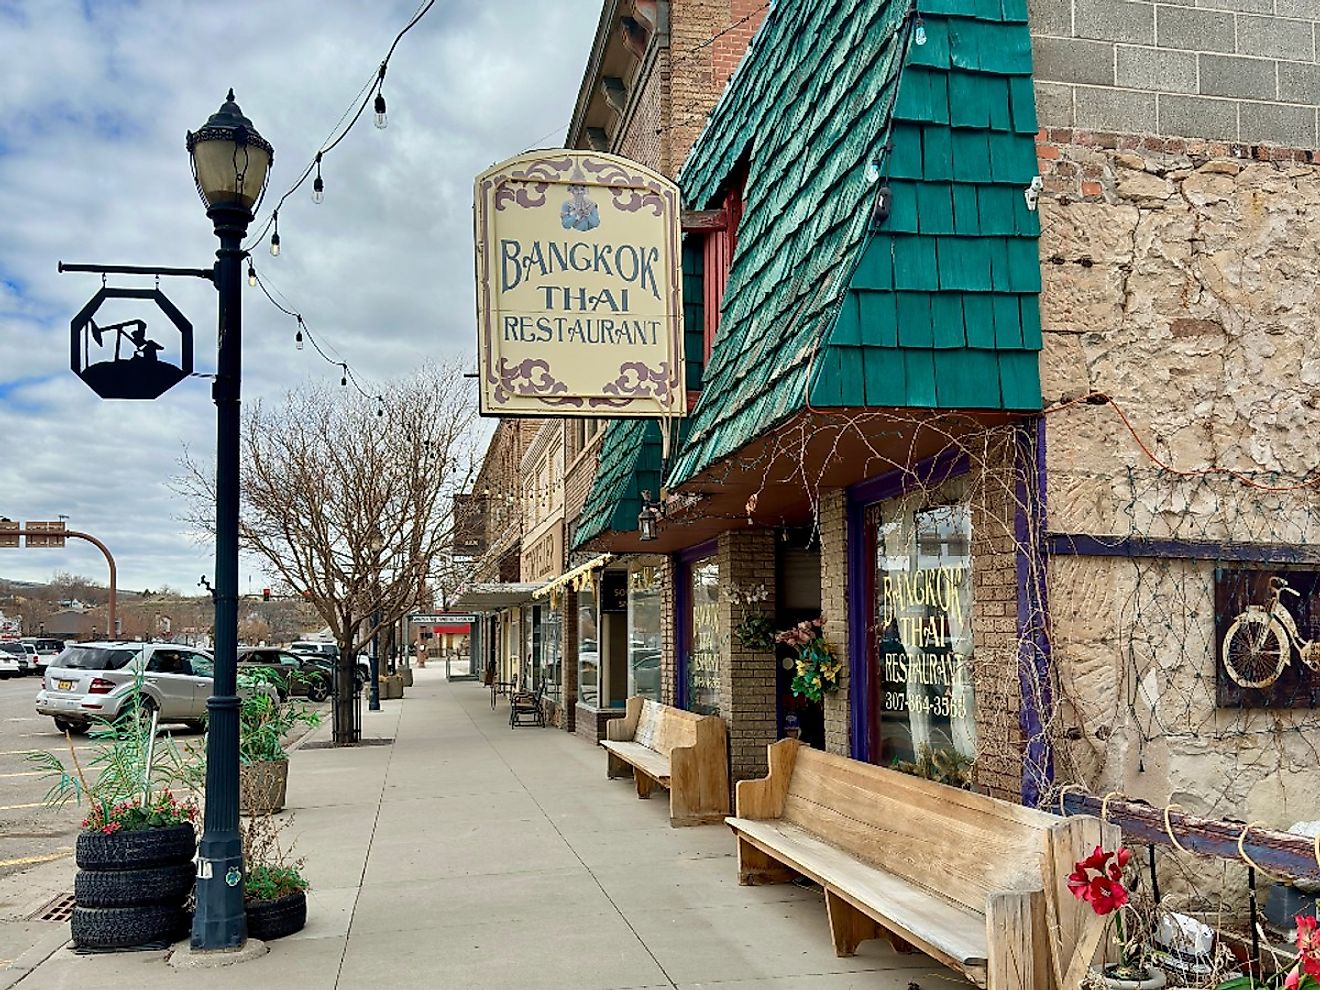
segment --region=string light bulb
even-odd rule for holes
[[[257,281],[257,277],[254,266],[249,262],[247,275],[249,287],[256,287],[258,283]]]
[[[386,129],[388,122],[386,111],[386,102],[382,90],[383,84],[388,62],[384,60],[379,67],[378,74],[377,91],[374,102],[374,119],[375,127],[379,129]]]
[[[304,338],[302,330],[300,328],[296,334],[295,341],[297,350],[302,351],[304,348]]]
[[[322,154],[318,152],[316,158],[316,174],[313,184],[312,199],[315,204],[322,204],[324,197],[324,185],[320,169]]]
[[[913,42],[918,46],[924,46],[927,42],[927,34],[924,22],[920,14],[917,14]]]
[[[280,253],[280,239],[278,225],[278,210],[273,213],[274,230],[270,242],[270,254],[274,257],[278,257]]]
[[[341,365],[342,370],[341,375],[341,387],[347,387],[348,383],[347,376],[347,365]]]

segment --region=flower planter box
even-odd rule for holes
[[[112,833],[82,832],[76,840],[76,861],[80,871],[75,878],[75,908],[69,923],[74,944],[79,950],[92,951],[166,945],[186,934],[189,916],[183,908],[194,886],[195,829],[190,823]]]
[[[288,760],[247,763],[240,765],[240,810],[243,814],[252,816],[274,814],[285,808],[287,790]]]
[[[248,937],[267,941],[293,934],[305,927],[307,910],[306,893],[301,891],[270,901],[247,901],[246,906],[247,932]]]

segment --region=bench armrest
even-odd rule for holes
[[[634,696],[627,699],[625,717],[613,719],[606,723],[606,739],[610,741],[633,741],[643,708],[643,699],[639,696]]]
[[[796,752],[801,743],[796,740],[784,739],[768,746],[769,774],[763,778],[739,781],[736,788],[736,817],[752,819],[772,819],[781,817],[792,774]]]

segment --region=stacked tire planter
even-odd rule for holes
[[[306,892],[299,891],[271,901],[248,900],[245,908],[248,937],[268,941],[296,933],[305,927],[307,914]]]
[[[105,834],[98,832],[80,832],[76,847],[75,907],[70,921],[74,947],[87,951],[103,951],[143,947],[161,947],[186,935],[190,921],[185,906],[193,890],[195,878],[194,859],[196,839],[193,824],[185,824]]]

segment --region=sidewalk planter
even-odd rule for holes
[[[403,684],[404,688],[413,686],[414,681],[413,676],[413,672],[411,668],[404,668],[399,672],[403,679]]]
[[[190,822],[168,826],[115,832],[84,832],[78,835],[76,847],[75,908],[70,921],[74,946],[83,950],[108,950],[168,944],[187,932],[188,914],[183,908],[194,887],[195,830]]]
[[[247,937],[268,941],[293,934],[305,927],[307,912],[306,892],[298,891],[272,901],[251,900],[246,903]]]
[[[288,772],[288,759],[257,761],[240,764],[240,812],[249,816],[274,814],[284,809],[286,801]]]

